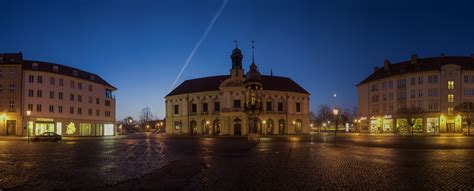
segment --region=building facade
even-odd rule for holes
[[[212,76],[185,81],[173,90],[165,97],[166,107],[166,132],[172,134],[228,135],[245,135],[251,132],[263,134],[298,134],[309,133],[309,93],[295,82],[289,78],[270,75],[261,75],[253,61],[248,72],[244,75],[242,64],[243,56],[240,49],[236,47],[232,52],[231,58],[232,64],[229,75]],[[254,109],[259,112],[251,119],[249,113],[251,104],[258,106]],[[249,121],[254,122],[255,126],[251,130]],[[254,91],[250,91],[251,87],[259,87]]]
[[[97,75],[63,65],[39,61],[25,60],[20,52],[11,54],[0,54],[0,77],[1,83],[0,90],[2,97],[0,104],[3,122],[0,126],[0,135],[32,136],[47,132],[53,132],[65,136],[94,136],[115,135],[116,130],[115,123],[115,99],[111,93],[117,89]]]
[[[463,102],[474,102],[474,56],[466,57],[444,56],[419,59],[416,55],[412,55],[411,60],[393,64],[386,60],[382,68],[375,67],[373,73],[357,85],[358,93],[358,114],[361,120],[359,125],[361,132],[380,133],[388,132],[393,133],[406,133],[408,129],[407,116],[411,116],[415,123],[412,129],[412,133],[438,134],[439,133],[461,133],[466,132],[466,125],[461,116],[457,114],[455,108]],[[406,111],[410,109],[416,109],[418,113],[407,115]]]

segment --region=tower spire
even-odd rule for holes
[[[254,40],[250,41],[252,42],[252,63],[254,63],[254,55],[255,41]]]
[[[238,41],[236,40],[234,40],[235,46],[235,48],[238,48]]]

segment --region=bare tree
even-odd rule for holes
[[[472,102],[463,102],[454,108],[457,114],[461,115],[462,118],[466,123],[468,127],[468,135],[470,135],[470,131],[471,125],[474,119],[474,103]]]
[[[334,119],[334,116],[329,106],[327,105],[319,105],[318,112],[317,117],[316,115],[315,121],[320,127],[324,125],[322,124],[325,123]]]
[[[406,119],[409,129],[408,128],[408,133],[410,133],[413,135],[414,132],[413,131],[414,126],[416,123],[416,119],[422,117],[422,115],[424,112],[424,110],[422,108],[418,107],[412,107],[406,108],[406,107],[398,110],[397,115],[400,117],[398,118]]]
[[[154,119],[154,117],[150,107],[146,107],[142,109],[140,116],[140,123],[143,129],[144,125],[145,125],[150,121]]]

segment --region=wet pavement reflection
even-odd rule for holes
[[[294,190],[335,189],[358,190],[377,189],[381,190],[416,189],[422,190],[433,189],[470,190],[474,189],[474,149],[472,149],[473,138],[375,137],[338,137],[337,145],[333,145],[333,137],[325,136],[314,137],[314,142],[310,142],[303,138],[262,138],[259,145],[250,144],[245,137],[235,138],[170,137],[148,134],[121,139],[104,139],[76,141],[65,141],[61,143],[42,142],[29,144],[21,141],[0,141],[0,187],[21,190],[79,189],[83,190],[150,189],[166,189],[203,190],[209,189],[230,190],[262,189],[269,190]]]

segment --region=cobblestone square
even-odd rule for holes
[[[333,136],[297,137],[262,137],[260,144],[252,146],[245,137],[189,137],[142,134],[118,139],[65,140],[61,143],[42,142],[29,144],[23,141],[0,140],[0,188],[10,190],[45,190],[62,189],[85,190],[139,190],[144,189],[181,190],[362,190],[472,190],[474,186],[474,153],[473,146],[474,138],[468,137],[382,137],[360,136],[340,136],[334,144]]]

